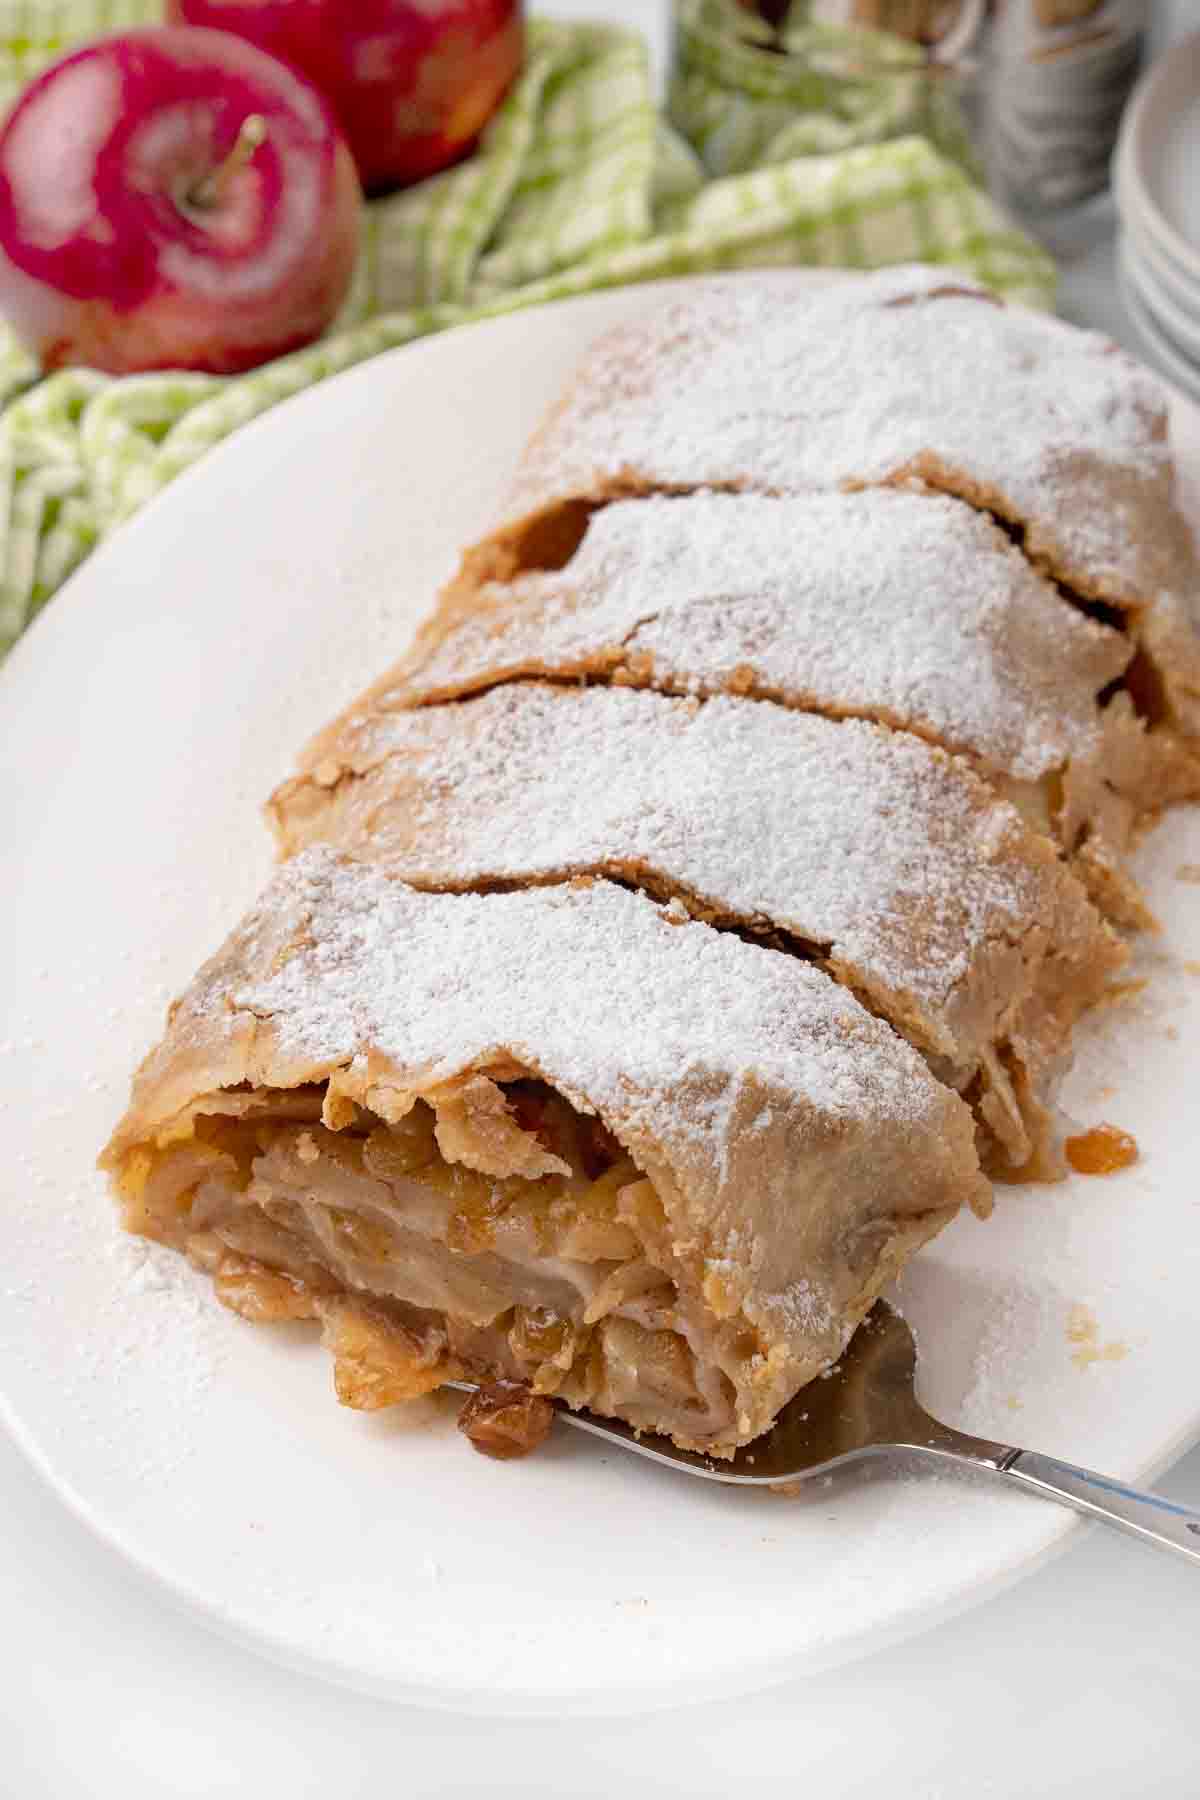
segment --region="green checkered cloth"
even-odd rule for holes
[[[230,380],[180,371],[114,379],[89,370],[66,370],[39,381],[37,367],[6,334],[0,343],[0,651],[11,644],[93,546],[189,465],[242,424],[289,396],[380,352],[447,326],[605,287],[697,271],[792,264],[867,267],[915,259],[967,270],[1012,298],[1040,306],[1053,301],[1054,266],[1010,224],[967,173],[949,116],[911,98],[881,118],[876,80],[839,110],[824,93],[782,99],[768,51],[740,46],[727,66],[713,59],[714,11],[732,0],[680,0],[683,35],[668,124],[656,110],[646,47],[635,33],[602,25],[531,22],[525,68],[472,160],[368,208],[360,261],[348,303],[329,334],[309,348]],[[82,37],[159,18],[161,0],[0,0],[0,101],[9,101],[38,69]]]

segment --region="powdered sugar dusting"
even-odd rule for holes
[[[1138,364],[1103,337],[1023,309],[1000,306],[946,271],[900,268],[838,284],[815,295],[785,282],[738,279],[703,285],[592,346],[560,407],[533,441],[513,496],[512,517],[572,495],[604,493],[615,485],[726,485],[784,492],[884,481],[930,454],[956,477],[1002,501],[1005,515],[1032,524],[1091,580],[1105,587],[1143,592],[1156,546],[1145,541],[1139,501],[1161,501],[1170,489],[1161,390]]]
[[[271,1020],[281,1053],[312,1066],[346,1064],[369,1053],[401,1071],[435,1080],[509,1050],[590,1106],[619,1114],[634,1092],[643,1096],[667,1142],[679,1131],[710,1136],[714,1162],[721,1156],[712,1103],[748,1073],[824,1117],[943,1128],[959,1103],[936,1084],[917,1055],[818,970],[695,923],[671,924],[651,901],[603,882],[494,895],[429,895],[317,848],[300,854],[280,872],[248,922],[193,987],[175,1024],[182,1033],[196,1016],[232,1032],[243,1011]],[[672,1095],[687,1072],[711,1071],[713,1079],[684,1122],[672,1117]]]
[[[780,1314],[788,1331],[822,1337],[832,1330],[837,1321],[837,1313],[829,1295],[804,1278],[800,1278],[783,1289],[766,1303],[767,1310],[774,1310]]]
[[[785,930],[820,952],[856,966],[882,993],[917,995],[933,1007],[945,1006],[991,937],[1021,938],[1036,922],[1062,872],[1050,856],[1034,853],[1018,817],[961,764],[916,739],[855,720],[838,723],[751,700],[717,697],[702,704],[623,687],[574,689],[522,684],[496,689],[464,704],[371,716],[352,752],[359,765],[369,755],[375,766],[333,790],[307,835],[383,862],[395,873],[428,887],[549,878],[587,871],[652,875],[743,922]],[[307,841],[302,810],[296,819],[299,842]]]
[[[999,1288],[985,1316],[969,1368],[966,1390],[961,1399],[959,1421],[965,1430],[988,1434],[1012,1427],[1013,1403],[1034,1377],[1048,1340],[1053,1336],[1053,1323],[1063,1309],[1061,1299],[1053,1289],[1014,1279]]]
[[[1067,607],[995,527],[959,501],[926,494],[873,491],[788,500],[707,494],[615,504],[595,514],[576,556],[562,572],[525,575],[508,588],[484,589],[487,610],[453,628],[395,697],[401,700],[467,689],[521,670],[569,673],[614,665],[649,684],[705,694],[731,685],[835,714],[865,714],[907,727],[1018,778],[1035,778],[1095,746],[1097,692],[1123,669],[1131,653],[1127,639]]]
[[[113,1216],[111,1199],[95,1180],[68,1201],[56,1200],[56,1216],[43,1224],[44,1258],[73,1282],[70,1264],[79,1257],[81,1221],[98,1217],[105,1221],[103,1248],[92,1251],[108,1266],[91,1281],[86,1317],[67,1324],[54,1289],[21,1296],[40,1307],[46,1331],[71,1333],[73,1350],[54,1378],[64,1411],[86,1427],[91,1447],[120,1471],[123,1485],[161,1482],[195,1453],[195,1426],[233,1335],[230,1319],[213,1297],[210,1283],[173,1250],[124,1235]]]

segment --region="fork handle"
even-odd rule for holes
[[[1200,1566],[1200,1513],[1151,1492],[1136,1489],[1085,1469],[1030,1450],[1017,1450],[999,1464],[999,1472],[1019,1486],[1058,1501],[1082,1513],[1096,1517],[1160,1549],[1172,1551]]]

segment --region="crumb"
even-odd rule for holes
[[[1131,1135],[1108,1123],[1102,1123],[1085,1132],[1067,1138],[1064,1147],[1067,1160],[1073,1170],[1085,1175],[1107,1175],[1127,1167],[1138,1160],[1139,1150],[1136,1141]]]
[[[1191,884],[1200,885],[1200,864],[1186,863],[1179,866],[1175,872],[1175,879]]]
[[[1069,1342],[1078,1344],[1094,1340],[1098,1329],[1097,1322],[1089,1307],[1082,1303],[1076,1303],[1070,1308],[1066,1328],[1066,1334]]]
[[[1189,960],[1184,962],[1183,967],[1185,973],[1192,976],[1200,976],[1200,961],[1194,960]]]
[[[1141,995],[1149,984],[1144,977],[1110,984],[1103,992],[1095,1003],[1096,1007],[1124,1005]]]
[[[1171,1041],[1177,1041],[1179,1037],[1179,1032],[1177,1026],[1170,1025],[1165,1028],[1164,1036]]]
[[[1071,1359],[1076,1367],[1083,1370],[1097,1362],[1122,1360],[1130,1352],[1127,1344],[1116,1340],[1101,1344],[1099,1340],[1099,1324],[1089,1307],[1082,1303],[1076,1303],[1069,1311],[1065,1334],[1069,1343],[1075,1346]]]
[[[1018,1411],[1022,1409],[1023,1403],[1017,1395],[1008,1395],[1006,1401],[1006,1405],[1010,1411]]]

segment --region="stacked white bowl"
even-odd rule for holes
[[[1121,222],[1119,269],[1126,307],[1154,362],[1181,390],[1200,400],[1200,33],[1184,39],[1148,70],[1137,86],[1124,117],[1114,161],[1114,189]]]

